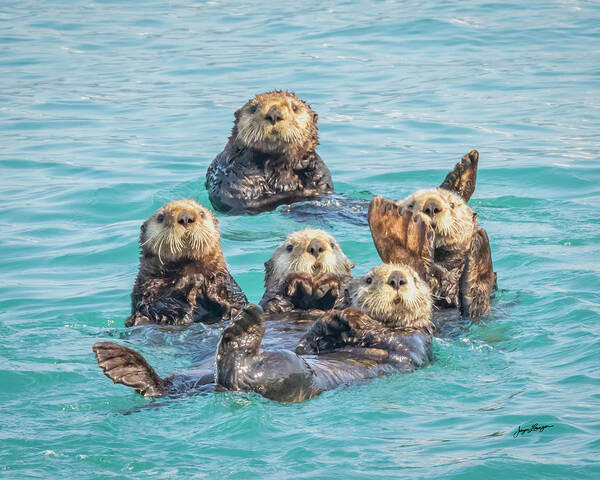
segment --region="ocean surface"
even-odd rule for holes
[[[0,243],[0,479],[208,478],[232,479],[487,478],[600,478],[600,3],[591,1],[429,2],[248,2],[5,1],[0,2]],[[124,329],[130,293],[138,267],[138,226],[164,202],[187,197],[209,205],[204,183],[205,169],[226,144],[235,110],[255,94],[276,88],[293,90],[318,112],[321,144],[318,151],[330,168],[338,193],[364,200],[378,193],[398,200],[416,189],[437,186],[462,155],[475,147],[480,153],[480,172],[472,205],[489,234],[499,286],[490,315],[434,341],[435,363],[421,371],[343,387],[300,404],[280,404],[252,394],[218,393],[160,401],[146,399],[102,376],[90,348],[98,340],[114,340],[141,351],[162,375],[189,368],[210,354],[220,331],[197,324],[187,329]],[[263,293],[263,264],[286,234],[309,225],[332,231],[360,274],[380,262],[367,228],[334,215],[296,217],[281,210],[256,216],[219,216],[223,247],[232,272],[252,302]],[[535,423],[552,427],[518,436],[514,433]]]

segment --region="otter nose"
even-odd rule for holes
[[[177,218],[177,222],[181,225],[186,226],[189,224],[193,223],[195,221],[195,217],[190,213],[186,211],[181,211],[183,212],[180,212]]]
[[[307,248],[307,252],[316,257],[325,250],[325,243],[318,239],[312,239]]]
[[[423,208],[423,212],[427,215],[431,217],[441,212],[442,208],[441,204],[436,200],[434,199],[429,199],[425,204]]]
[[[281,113],[277,107],[271,107],[267,113],[266,118],[274,125],[279,121],[283,119],[283,117]]]
[[[397,290],[403,285],[407,282],[404,276],[401,272],[396,271],[396,272],[391,273],[389,277],[388,278],[388,285]]]

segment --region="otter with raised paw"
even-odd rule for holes
[[[217,221],[210,211],[192,200],[177,200],[162,206],[142,225],[140,237],[141,253],[139,270],[131,297],[132,301],[132,313],[125,323],[128,327],[147,324],[182,325],[197,322],[211,323],[232,318],[249,302],[229,272],[221,247]]]
[[[351,269],[355,266],[347,258],[334,238],[325,231],[308,228],[289,234],[286,239],[275,251],[272,256],[265,264],[265,292],[259,304],[266,313],[279,313],[294,310],[328,310],[333,308],[348,281],[352,278]]]
[[[306,103],[291,92],[275,90],[257,95],[236,111],[233,130],[225,149],[213,161],[206,174],[206,185],[211,203],[219,211],[235,213],[257,213],[274,209],[279,205],[317,198],[321,195],[333,192],[333,185],[329,170],[315,150],[318,144],[317,115]]]
[[[343,383],[370,378],[393,372],[407,373],[430,363],[433,325],[431,321],[431,294],[428,286],[411,267],[403,265],[382,265],[353,280],[348,287],[348,296],[352,306],[341,311],[333,310],[317,321],[296,348],[296,353],[285,350],[260,350],[260,344],[266,327],[261,310],[250,306],[226,328],[221,338],[216,357],[216,383],[229,390],[252,391],[274,400],[286,402],[295,402],[314,397]]]
[[[378,252],[384,262],[406,261],[411,249],[411,229],[414,223],[424,221],[433,229],[435,250],[428,278],[437,305],[441,307],[460,307],[461,314],[473,318],[490,312],[490,295],[496,284],[487,232],[482,228],[478,228],[476,214],[466,203],[474,191],[478,155],[472,153],[464,158],[447,177],[442,186],[436,189],[418,191],[398,203],[378,197],[372,199],[369,209],[368,219],[373,239]]]
[[[297,353],[287,350],[261,350],[260,346],[265,330],[265,319],[261,307],[248,305],[223,332],[216,356],[216,381],[218,389],[255,392],[274,400],[285,402],[295,402],[307,399],[347,382],[377,377],[383,374],[396,372],[407,373],[430,363],[433,325],[431,321],[431,295],[428,286],[412,268],[404,265],[382,265],[353,280],[348,287],[349,309],[329,312],[316,322],[297,347]],[[138,352],[114,343],[102,342],[94,345],[93,350],[104,374],[114,382],[130,386],[143,395],[153,397],[205,391],[206,377],[190,374],[178,374],[162,379]]]

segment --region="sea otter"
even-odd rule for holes
[[[433,325],[431,321],[431,294],[428,286],[414,269],[405,265],[382,265],[353,280],[347,288],[351,307],[338,311],[330,311],[317,321],[299,344],[295,353],[289,350],[259,350],[265,330],[265,320],[261,307],[248,305],[229,325],[222,334],[217,353],[215,378],[218,389],[256,392],[270,399],[285,402],[301,401],[315,396],[344,382],[375,377],[385,373],[410,371],[425,366],[430,362]],[[178,374],[162,379],[140,354],[129,348],[110,342],[99,342],[92,347],[96,358],[105,375],[115,382],[129,386],[142,395],[153,397],[196,392],[207,382],[206,378],[191,374]]]
[[[352,277],[351,270],[354,266],[347,258],[334,238],[325,231],[308,228],[289,234],[284,242],[276,249],[272,256],[265,264],[265,292],[259,304],[266,313],[275,313],[288,312],[295,309],[306,310],[312,309],[327,310],[333,308],[345,285]]]
[[[435,251],[428,277],[437,305],[444,307],[459,307],[462,314],[473,318],[490,312],[490,295],[496,283],[488,237],[484,228],[478,228],[476,214],[466,203],[474,189],[478,156],[470,153],[447,177],[442,186],[436,189],[418,191],[398,203],[378,197],[372,199],[369,209],[368,219],[373,239],[378,252],[384,262],[406,261],[407,256],[406,249],[410,240],[408,234],[414,222],[425,221],[433,230],[435,237]]]
[[[333,192],[333,185],[329,170],[315,150],[318,144],[317,115],[306,103],[291,92],[276,90],[257,95],[236,111],[232,133],[224,150],[213,161],[206,172],[206,185],[211,203],[219,211],[235,213],[257,213],[274,209],[279,205],[317,198],[321,195]]]
[[[180,325],[196,322],[210,323],[232,318],[249,302],[229,272],[221,247],[217,221],[210,211],[192,200],[178,200],[167,203],[156,211],[141,227],[140,241],[141,251],[139,270],[131,297],[132,301],[132,312],[126,323],[127,327],[153,323],[157,324]]]

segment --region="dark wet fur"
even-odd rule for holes
[[[140,263],[140,268],[132,294],[132,313],[126,322],[126,326],[142,325],[152,323],[167,325],[183,325],[195,322],[212,323],[231,318],[248,302],[240,288],[223,264],[212,265],[208,262],[204,264],[192,261],[184,261],[161,264],[156,257],[142,256]]]
[[[231,390],[252,391],[274,400],[285,402],[293,402],[305,400],[347,382],[365,379],[393,372],[407,372],[428,364],[431,359],[431,332],[422,330],[406,332],[389,329],[362,313],[349,308],[341,312],[332,311],[316,322],[299,344],[295,353],[287,350],[261,350],[260,346],[265,329],[262,311],[257,307],[249,306],[224,332],[217,355],[217,384]],[[316,358],[302,355],[327,354]],[[347,317],[360,316],[360,321]]]
[[[472,243],[467,251],[435,248],[432,264],[426,269],[429,277],[436,280],[435,292],[437,293],[436,304],[437,308],[459,308],[462,315],[473,318],[490,312],[490,295],[496,284],[496,275],[493,270],[491,251],[487,234],[483,228],[473,231]],[[384,262],[405,262],[414,266],[414,253],[423,256],[420,252],[411,252],[407,246],[419,231],[410,232],[412,212],[392,201],[377,197],[371,201],[369,209],[369,224],[378,253]],[[479,154],[474,150],[464,156],[461,160],[447,176],[440,187],[459,194],[465,201],[469,200],[475,189]],[[419,268],[416,262],[416,268],[421,274],[424,270]]]
[[[332,193],[334,188],[329,170],[319,155],[315,151],[318,145],[317,116],[305,103],[313,117],[310,137],[306,143],[292,145],[279,152],[266,152],[249,147],[238,139],[238,126],[239,116],[244,107],[237,111],[233,130],[228,142],[223,151],[213,160],[206,173],[206,185],[212,205],[219,211],[233,213],[247,213],[254,214],[275,209],[277,206],[317,198],[322,195]],[[287,92],[278,92],[284,95],[291,95]]]

